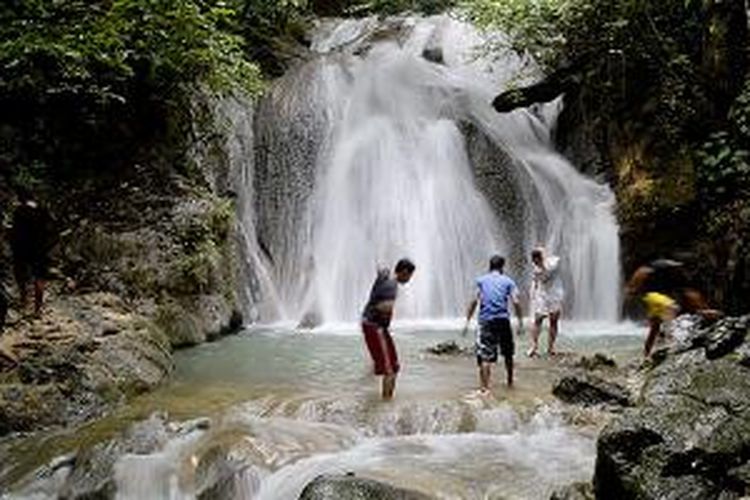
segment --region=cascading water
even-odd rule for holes
[[[319,56],[282,78],[259,107],[256,119],[258,174],[255,179],[258,238],[273,260],[272,273],[283,308],[292,318],[315,309],[325,322],[356,320],[378,266],[390,266],[401,256],[410,256],[417,264],[418,272],[399,304],[400,317],[438,318],[460,316],[472,290],[472,278],[484,270],[489,255],[501,252],[509,257],[509,273],[524,284],[528,251],[540,243],[563,258],[568,295],[567,314],[577,318],[615,320],[618,314],[619,250],[617,227],[612,212],[613,197],[609,189],[584,177],[554,150],[550,136],[560,104],[499,115],[489,106],[493,96],[534,66],[509,53],[502,60],[477,58],[475,50],[482,40],[469,26],[444,16],[421,18],[329,22],[320,27],[311,47]],[[443,64],[428,61],[422,55],[426,48],[442,57]],[[478,164],[481,157],[492,164]]]

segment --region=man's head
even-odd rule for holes
[[[414,272],[415,268],[415,264],[410,260],[406,258],[401,258],[397,263],[394,269],[394,272],[396,276],[396,279],[399,283],[404,284],[408,282],[411,278]]]
[[[533,249],[531,253],[531,258],[532,262],[538,266],[541,266],[544,260],[544,253],[542,248],[540,247],[536,247],[538,248]]]
[[[499,255],[495,255],[490,258],[489,267],[490,271],[494,271],[503,272],[504,267],[505,263],[505,258]]]

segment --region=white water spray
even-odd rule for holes
[[[294,102],[305,102],[300,90],[316,100],[314,106],[298,109],[301,118],[322,127],[317,133],[315,167],[298,215],[265,231],[274,264],[274,276],[285,310],[299,314],[315,308],[326,322],[357,319],[378,266],[391,266],[399,257],[408,256],[417,263],[417,273],[400,300],[398,311],[400,317],[438,318],[459,316],[472,292],[473,277],[484,271],[489,255],[499,253],[510,256],[508,273],[524,284],[528,251],[540,243],[564,259],[569,315],[578,318],[615,320],[618,314],[619,252],[617,226],[612,214],[613,196],[608,188],[582,176],[553,147],[550,135],[560,104],[550,104],[533,113],[525,109],[502,115],[490,108],[491,99],[525,67],[523,61],[506,53],[504,60],[483,61],[474,57],[479,37],[470,27],[445,17],[379,22],[372,20],[335,22],[320,30],[312,46],[322,55],[295,72],[306,80],[290,75],[273,91],[280,95],[294,93]],[[477,184],[467,133],[469,127],[488,140],[490,157],[507,157],[497,173],[505,176],[511,196],[495,195],[491,207],[486,187]],[[445,64],[430,63],[420,55],[426,47],[441,48]]]

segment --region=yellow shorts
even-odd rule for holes
[[[646,306],[648,318],[658,318],[665,321],[673,318],[677,308],[677,304],[673,299],[666,295],[655,292],[650,292],[644,295],[643,300]]]

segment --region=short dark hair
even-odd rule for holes
[[[413,273],[416,267],[412,261],[407,258],[401,258],[395,266],[395,272],[398,273],[403,272]]]
[[[489,267],[490,271],[502,271],[504,267],[505,263],[505,258],[499,255],[495,255],[490,258]]]

